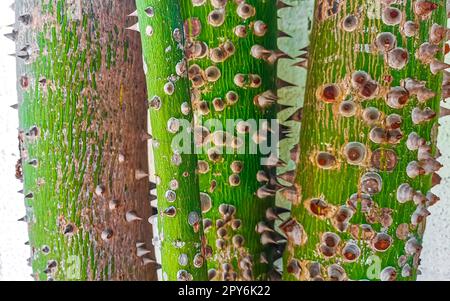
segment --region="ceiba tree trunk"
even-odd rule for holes
[[[157,207],[159,214],[151,218],[158,224],[158,242],[155,246],[161,250],[162,280],[207,280],[207,268],[203,243],[204,239],[201,215],[203,210],[199,190],[197,167],[197,156],[192,152],[184,152],[179,147],[172,145],[172,141],[178,136],[186,137],[189,144],[187,149],[192,149],[193,143],[193,133],[190,129],[192,121],[192,110],[189,100],[190,96],[189,82],[186,76],[186,62],[183,51],[184,33],[179,1],[137,0],[137,13],[139,20],[135,28],[141,32],[146,77],[148,90],[148,106],[149,104],[155,166],[155,173],[158,179],[156,187],[157,191]],[[203,204],[203,207],[211,205]]]
[[[273,261],[281,256],[283,246],[282,237],[273,231],[274,221],[281,213],[275,205],[275,193],[280,187],[275,176],[275,167],[285,163],[279,160],[277,151],[265,153],[261,146],[270,141],[273,135],[278,135],[278,125],[273,125],[272,120],[276,119],[277,85],[283,86],[289,83],[277,80],[276,71],[277,61],[287,55],[277,49],[278,28],[277,23],[277,11],[285,6],[283,2],[273,0],[267,1],[248,0],[244,1],[203,1],[181,0],[182,14],[185,24],[186,45],[185,51],[188,62],[187,75],[190,81],[191,101],[194,112],[194,127],[196,147],[203,148],[204,152],[198,155],[201,199],[210,205],[203,212],[203,223],[207,243],[206,248],[209,280],[260,280],[277,278],[279,274],[273,267]],[[256,151],[252,153],[249,144],[257,145]],[[230,120],[236,122],[231,127],[226,123]]]
[[[439,152],[436,148],[440,99],[448,94],[448,75],[441,72],[449,66],[441,62],[447,34],[445,4],[435,1],[318,1],[316,5],[308,59],[308,75],[300,139],[300,152],[295,183],[297,191],[292,198],[292,226],[293,233],[302,237],[296,242],[289,240],[284,260],[286,280],[340,280],[351,279],[412,280],[416,278],[420,261],[421,241],[428,210],[439,199],[429,190],[439,182]]]
[[[152,238],[151,225],[146,222],[152,210],[148,201],[149,183],[145,175],[148,164],[146,153],[146,117],[141,113],[145,108],[145,78],[143,73],[139,37],[131,35],[124,30],[129,24],[125,13],[136,9],[133,0],[119,1],[56,0],[44,1],[27,0],[15,2],[17,21],[11,37],[17,41],[17,58],[20,128],[19,135],[27,215],[21,220],[29,223],[31,255],[30,262],[35,280],[156,280],[156,266],[150,246]]]

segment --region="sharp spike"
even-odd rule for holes
[[[308,68],[308,60],[304,60],[300,61],[292,65],[293,66],[294,66],[306,69]]]
[[[142,247],[138,247],[136,253],[137,256],[140,257],[141,257],[147,254],[151,253],[151,251],[147,249],[146,248],[141,246]]]
[[[289,59],[294,59],[291,56],[284,52],[280,50],[279,50],[271,53],[267,60],[268,62],[273,64],[274,63],[280,59],[284,59],[282,58]]]
[[[150,190],[152,190],[156,189],[157,185],[155,182],[150,182],[149,187]]]
[[[25,216],[21,218],[16,221],[23,222],[27,222],[28,220],[27,216]]]
[[[297,85],[290,83],[279,78],[277,78],[277,88],[279,89],[287,87],[296,87]]]
[[[289,8],[293,6],[291,5],[279,0],[277,0],[277,7],[278,9]]]
[[[30,48],[30,45],[27,45],[25,46],[18,51],[20,52],[29,52]]]
[[[300,49],[299,51],[304,52],[309,52],[309,46],[310,45],[306,46]]]
[[[143,132],[141,135],[141,140],[144,141],[153,139],[153,136],[150,134],[146,132]]]
[[[10,33],[8,33],[4,34],[5,37],[15,42],[17,40],[18,32],[15,30],[14,30]]]
[[[17,110],[18,110],[19,106],[19,104],[13,104],[15,105],[11,105],[10,108]]]
[[[22,55],[17,55],[17,58],[19,58],[23,60],[29,60],[30,59],[30,55],[26,54]]]
[[[270,188],[276,191],[280,190],[286,186],[279,183],[276,177],[277,176],[271,176],[269,180],[268,184]]]
[[[310,53],[306,52],[302,54],[296,57],[296,58],[303,59],[307,60],[309,58],[309,54]]]
[[[149,175],[145,172],[141,170],[135,170],[135,178],[136,180],[140,180],[148,177]]]
[[[442,86],[442,99],[444,99],[444,100],[450,97],[450,84],[447,84]]]
[[[292,203],[297,203],[301,192],[299,187],[295,184],[291,187],[287,187],[280,190],[281,195],[287,200]]]
[[[137,23],[125,29],[127,30],[136,31],[136,32],[140,32],[139,25],[139,23]]]
[[[274,232],[274,230],[264,222],[262,221],[255,226],[255,231],[258,233],[262,234],[264,232]]]
[[[292,121],[301,122],[302,120],[302,118],[303,108],[300,108],[294,112],[291,116],[287,118],[287,121]]]
[[[148,258],[144,257],[143,260],[143,264],[146,265],[155,263],[157,262],[153,259]]]
[[[19,22],[24,23],[22,24],[27,25],[31,24],[32,20],[32,18],[31,14],[24,14],[18,17]]]
[[[442,71],[450,67],[450,65],[435,59],[431,62],[430,67],[430,69],[431,73],[435,75],[441,71]]]
[[[443,72],[443,85],[449,85],[450,83],[450,72],[445,70]]]
[[[449,115],[450,115],[450,109],[446,108],[441,106],[440,111],[440,118],[445,117]]]
[[[440,175],[436,172],[432,174],[432,187],[434,187],[438,185],[440,185],[442,179]]]
[[[284,134],[288,134],[292,133],[292,127],[287,125],[281,124],[278,125],[279,129],[279,133]]]
[[[284,139],[288,139],[293,137],[292,134],[292,130],[288,131],[280,131],[279,136],[279,140],[280,142],[284,140]]]
[[[442,155],[442,154],[439,148],[436,148],[435,160],[436,159],[437,159],[441,157]]]
[[[138,16],[138,12],[136,9],[135,11],[131,13],[126,17],[137,17]]]
[[[297,144],[290,150],[290,159],[296,163],[298,163],[299,158],[300,146],[301,145]]]
[[[268,264],[269,262],[268,263],[267,255],[265,253],[261,253],[260,256],[260,263],[264,264]]]
[[[278,30],[277,34],[278,38],[289,37],[287,38],[292,38],[292,36],[283,31],[279,30]]]
[[[157,200],[157,196],[152,194],[151,193],[149,199],[150,197],[150,201],[152,201]]]
[[[279,207],[271,207],[266,210],[266,218],[270,221],[277,220],[275,219],[284,220],[278,215],[285,213],[290,212],[290,210],[285,208]]]
[[[294,105],[286,104],[277,103],[278,107],[278,112],[282,111],[286,109],[291,109],[293,106]]]
[[[127,222],[139,221],[143,219],[142,218],[138,216],[136,212],[134,211],[129,211],[127,212],[125,217]]]
[[[265,165],[272,167],[283,167],[287,165],[286,162],[285,162],[272,153],[269,157],[265,159]]]
[[[13,53],[15,54],[8,54],[9,56],[19,58],[24,60],[28,60],[30,57],[31,56],[27,53],[28,54]]]
[[[264,232],[261,234],[261,238],[260,240],[262,245],[273,244],[277,244],[276,240],[270,234],[273,232]]]
[[[276,190],[268,188],[266,185],[264,185],[257,190],[256,194],[258,198],[263,199],[270,197],[271,197],[275,196],[276,192]]]
[[[157,220],[158,216],[159,215],[153,215],[149,217],[148,222],[153,225],[155,225],[155,221]]]
[[[281,179],[289,183],[294,183],[296,175],[296,171],[295,170],[291,170],[278,175],[277,178],[280,179]]]
[[[151,215],[157,215],[158,213],[158,211],[157,207],[151,207],[152,213],[151,211]]]

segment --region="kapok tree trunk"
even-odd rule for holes
[[[280,253],[283,245],[282,238],[273,231],[273,223],[280,213],[274,202],[275,191],[280,188],[275,177],[274,167],[282,164],[276,152],[265,152],[261,146],[270,144],[271,136],[278,133],[276,126],[272,126],[271,121],[276,118],[277,88],[276,61],[286,55],[277,50],[277,9],[284,7],[284,3],[275,0],[265,1],[204,1],[182,0],[182,15],[185,22],[186,45],[185,50],[188,61],[188,76],[190,80],[191,98],[195,120],[194,128],[196,148],[204,150],[199,155],[200,192],[202,201],[209,205],[203,208],[203,222],[207,241],[206,250],[209,280],[262,280],[278,274],[271,269],[273,261]],[[266,165],[260,160],[270,157]],[[252,153],[251,143],[257,146]],[[288,83],[278,81],[282,86]]]
[[[158,179],[157,183],[157,204],[159,215],[152,218],[158,223],[158,238],[156,246],[161,250],[162,280],[207,280],[207,274],[205,254],[202,244],[204,240],[201,213],[201,205],[197,171],[197,156],[192,151],[188,152],[172,144],[174,138],[182,136],[187,142],[183,147],[192,150],[193,143],[192,120],[192,110],[189,100],[190,94],[187,73],[187,66],[183,50],[184,34],[179,1],[137,0],[139,22],[138,26],[142,39],[144,60],[148,91],[148,101],[150,112],[152,140],[155,162],[155,173]]]
[[[17,41],[19,106],[20,126],[19,138],[24,181],[24,190],[27,213],[23,220],[29,223],[31,262],[35,279],[76,280],[155,280],[155,265],[150,247],[152,238],[150,225],[141,221],[151,216],[151,207],[148,201],[149,183],[145,175],[147,166],[145,133],[147,120],[141,113],[145,108],[145,79],[142,70],[139,37],[130,36],[125,30],[127,26],[126,13],[135,10],[134,1],[98,1],[78,0],[70,1],[54,0],[46,1],[31,0],[16,2],[17,19],[14,37]]]
[[[325,1],[319,0],[316,4],[309,56],[309,69],[302,123],[296,183],[297,192],[293,200],[291,223],[300,223],[295,232],[302,237],[301,243],[289,241],[285,258],[285,278],[292,280],[340,280],[351,279],[412,280],[416,278],[420,260],[421,240],[429,207],[439,199],[429,190],[440,180],[435,172],[442,166],[436,159],[440,154],[436,148],[439,108],[442,92],[442,70],[448,67],[440,61],[443,57],[442,46],[447,34],[445,4],[435,1]],[[448,90],[448,77],[444,82],[444,90]]]

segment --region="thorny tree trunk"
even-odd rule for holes
[[[277,8],[284,3],[273,0],[267,1],[212,1],[182,0],[182,14],[185,21],[187,39],[185,46],[191,90],[191,100],[194,111],[195,122],[194,127],[196,147],[203,148],[206,152],[199,155],[200,192],[202,201],[208,204],[203,211],[203,221],[207,244],[205,248],[207,259],[209,280],[261,280],[270,278],[273,258],[268,246],[276,246],[280,237],[273,232],[273,221],[278,213],[274,200],[275,191],[279,186],[274,177],[274,166],[281,164],[276,153],[266,154],[259,147],[256,153],[250,153],[249,142],[260,146],[271,140],[271,133],[264,130],[259,121],[267,121],[269,128],[276,115],[274,106],[277,101],[276,90],[276,61],[285,55],[277,50]],[[270,165],[263,166],[260,159],[270,156]],[[227,126],[227,120],[237,121],[237,125]],[[243,143],[246,154],[238,151]],[[217,119],[218,123],[207,124]],[[278,247],[274,252],[282,253]],[[252,120],[258,127],[252,126]]]
[[[186,62],[183,51],[183,24],[181,16],[179,1],[137,0],[140,33],[141,32],[149,98],[149,103],[155,166],[155,173],[158,179],[157,185],[157,205],[160,215],[152,217],[158,222],[158,235],[155,246],[161,248],[162,280],[207,280],[207,273],[205,255],[201,244],[204,238],[201,217],[201,207],[197,169],[197,156],[191,152],[185,153],[178,147],[172,145],[173,139],[181,136],[188,139],[189,145],[181,146],[192,150],[193,142],[193,134],[190,130],[192,122],[192,111],[189,101],[189,84],[186,74]],[[211,205],[203,203],[204,208]]]
[[[309,52],[309,66],[300,142],[300,154],[296,182],[297,194],[293,198],[291,232],[304,238],[289,241],[285,258],[286,279],[312,280],[319,279],[341,280],[349,279],[411,280],[416,278],[427,209],[439,199],[429,191],[440,179],[435,173],[441,166],[436,160],[439,155],[436,144],[440,100],[443,88],[446,96],[448,76],[444,76],[444,85],[442,89],[442,69],[449,67],[439,61],[443,57],[442,42],[446,40],[446,18],[444,5],[435,1],[410,0],[402,1],[320,1],[316,2],[314,25]]]
[[[35,279],[90,280],[154,280],[156,275],[153,254],[144,247],[151,245],[151,226],[144,221],[152,214],[148,200],[149,184],[142,170],[147,168],[146,145],[146,119],[141,113],[145,108],[145,80],[142,70],[139,37],[126,34],[126,13],[135,10],[134,1],[26,0],[16,2],[17,23],[12,37],[17,39],[19,86],[20,144],[24,176],[24,190],[27,214],[24,220],[29,223],[31,262]]]

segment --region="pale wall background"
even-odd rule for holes
[[[16,89],[16,85],[15,58],[7,55],[15,52],[15,46],[13,42],[2,35],[12,30],[6,25],[14,23],[14,13],[9,7],[13,1],[7,0],[1,0],[0,3],[0,280],[32,280],[31,275],[31,269],[27,264],[26,260],[30,255],[30,251],[29,247],[23,244],[28,240],[27,228],[26,223],[16,221],[25,215],[25,210],[23,198],[17,191],[22,189],[21,183],[15,179],[15,164],[19,157],[17,136],[18,120],[17,111],[10,108],[10,106],[17,102]]]

